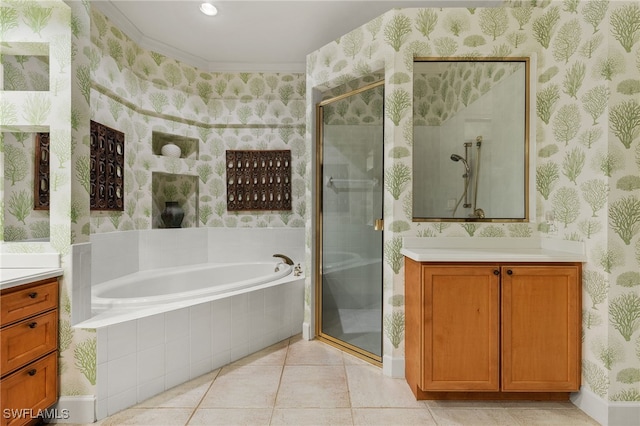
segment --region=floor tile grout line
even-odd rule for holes
[[[277,400],[281,385],[284,372],[291,345],[291,337],[290,337],[287,342],[287,350],[285,354],[285,357],[283,362],[280,376],[274,399],[273,404],[271,408],[271,413],[269,421],[269,425],[271,425],[273,421],[273,417]]]
[[[350,412],[351,418],[351,425],[354,425],[353,407],[351,399],[351,393],[346,365],[344,357],[344,352],[341,353],[341,358],[343,370],[344,372],[345,382],[347,390],[347,395]]]
[[[213,384],[219,375],[222,369],[222,367],[220,367],[215,375],[212,379],[208,387],[196,405],[193,409],[190,415],[185,424],[185,426],[188,426],[189,423],[199,408],[208,393],[213,385]]]

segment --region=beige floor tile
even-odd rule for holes
[[[444,409],[461,408],[492,409],[505,408],[503,401],[485,401],[463,400],[424,400],[423,402],[428,408],[432,408],[436,409],[439,408]]]
[[[190,426],[202,425],[203,426],[218,426],[216,425],[233,426],[239,425],[254,426],[269,425],[272,412],[272,408],[251,409],[247,408],[237,409],[229,409],[225,408],[215,409],[208,409],[200,408],[193,415],[188,424]]]
[[[383,375],[380,368],[370,365],[345,365],[351,402],[351,407],[368,407],[373,408],[392,407],[423,408],[424,404],[416,400],[405,380],[398,378],[391,378]]]
[[[336,348],[316,340],[308,341],[298,338],[291,338],[287,355],[286,365],[344,365],[342,352]]]
[[[116,426],[125,425],[148,426],[155,426],[159,425],[168,426],[185,426],[192,413],[193,409],[179,408],[131,408],[115,414],[94,424],[97,426]]]
[[[212,382],[219,372],[219,369],[204,375],[185,383],[170,389],[158,395],[148,399],[136,405],[134,408],[155,407],[178,408],[194,408],[198,405],[209,388]]]
[[[572,409],[568,408],[554,409],[507,409],[509,413],[521,423],[528,426],[543,425],[581,426],[585,425],[592,426],[600,425],[599,423],[577,408]]]
[[[412,426],[416,425],[427,426],[435,426],[436,424],[428,409],[424,408],[355,408],[352,410],[354,425],[359,426]]]
[[[297,408],[287,409],[275,408],[270,425],[274,426],[285,425],[293,425],[297,426],[310,425],[314,426],[329,425],[334,426],[353,425],[351,410],[348,408],[334,408],[330,409],[318,408],[305,408],[301,409]]]
[[[478,409],[452,408],[448,409],[442,408],[434,408],[430,410],[435,421],[439,426],[462,425],[466,426],[471,425],[475,426],[486,425],[499,425],[511,426],[523,424],[515,418],[504,408],[486,409]]]
[[[273,406],[278,388],[283,367],[279,366],[258,366],[247,365],[243,366],[231,366],[223,367],[203,399],[200,408],[268,408]]]
[[[295,366],[286,365],[284,369],[276,401],[276,408],[349,408],[349,394],[343,366]]]
[[[260,351],[245,357],[231,364],[232,366],[249,365],[277,365],[281,366],[284,365],[288,349],[289,339],[286,339]]]
[[[502,401],[502,406],[506,408],[537,409],[557,409],[561,408],[570,409],[578,409],[575,405],[568,401],[506,401]]]
[[[372,365],[372,364],[362,359],[348,353],[344,352],[343,353],[343,361],[345,365]]]

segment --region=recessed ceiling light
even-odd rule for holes
[[[206,15],[211,16],[215,16],[218,12],[216,7],[212,4],[208,2],[203,2],[200,6],[200,11]]]

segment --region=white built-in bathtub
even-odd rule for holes
[[[141,402],[170,388],[202,375],[301,332],[303,320],[304,290],[304,276],[294,276],[291,266],[276,261],[215,264],[199,264],[138,271],[92,286],[92,309],[94,316],[75,327],[96,330],[97,361],[96,388],[96,416],[98,420]]]
[[[92,310],[97,313],[112,309],[136,309],[170,303],[198,300],[212,296],[222,296],[259,285],[272,283],[291,274],[292,266],[277,262],[253,262],[249,263],[239,263],[221,264],[209,263],[141,271],[92,286]]]

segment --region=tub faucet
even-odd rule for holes
[[[288,265],[294,265],[294,263],[292,260],[292,259],[285,255],[281,254],[274,254],[273,257],[277,257],[283,259],[284,262]]]

